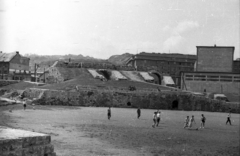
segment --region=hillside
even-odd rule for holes
[[[86,56],[80,55],[82,54],[76,55],[69,54],[67,55],[41,55],[31,54],[27,54],[23,56],[30,58],[30,66],[32,70],[34,69],[34,65],[35,63],[40,65],[42,68],[51,66],[55,61],[60,60],[66,61],[81,62],[106,62],[106,60],[94,58],[92,57]]]
[[[125,65],[126,61],[134,55],[127,53],[125,53],[121,55],[115,55],[111,56],[108,60],[108,62],[112,63],[116,65]]]
[[[138,89],[140,90],[151,89],[157,90],[159,88],[162,90],[170,90],[170,88],[153,84],[142,82],[138,82],[126,80],[121,80],[117,81],[115,80],[101,81],[100,79],[96,79],[91,76],[89,72],[85,69],[84,68],[81,72],[81,75],[80,75],[75,78],[61,83],[55,84],[47,84],[43,86],[37,86],[37,88],[49,89],[60,90],[75,90],[76,88],[76,86],[82,86],[86,87],[87,86],[96,88],[101,89],[109,89],[109,87],[112,88],[119,88],[128,89],[129,86],[134,86]]]

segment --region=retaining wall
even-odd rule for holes
[[[6,86],[12,84],[18,83],[20,81],[12,80],[0,80],[0,87]]]
[[[55,105],[84,106],[109,107],[107,106],[118,107],[137,107],[155,109],[166,109],[189,110],[207,111],[222,112],[227,112],[231,107],[231,112],[236,113],[240,113],[240,108],[238,104],[229,104],[221,101],[213,100],[204,97],[198,96],[193,95],[188,93],[182,92],[146,92],[128,91],[130,92],[122,91],[84,90],[80,90],[77,92],[70,92],[55,90],[44,90],[35,88],[31,88],[24,91],[23,96],[31,99],[38,98],[32,102],[36,104],[47,105]],[[127,105],[128,101],[131,103]]]
[[[56,156],[53,145],[51,145],[51,136],[44,134],[32,132],[16,129],[12,129],[5,127],[1,127],[0,125],[0,156]]]

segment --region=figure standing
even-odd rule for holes
[[[161,118],[161,113],[158,109],[156,116],[157,116],[157,127],[159,125]]]
[[[187,126],[188,128],[189,120],[189,116],[187,116],[184,123],[184,128],[183,126],[184,130]]]
[[[23,101],[23,105],[25,111],[26,108],[26,101]]]
[[[204,130],[205,124],[206,119],[203,113],[201,119],[201,124],[200,129],[203,128]]]
[[[153,123],[152,127],[155,128],[157,120],[157,112],[154,112],[153,117]]]
[[[226,126],[227,124],[228,122],[231,126],[231,113],[229,113],[227,117]]]
[[[109,106],[107,113],[109,121],[111,117],[111,108]]]
[[[192,126],[193,122],[196,124],[193,114],[192,117],[190,119],[188,126],[190,129]]]
[[[141,114],[141,109],[138,107],[137,111],[138,119],[140,118]]]

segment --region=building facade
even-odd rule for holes
[[[177,86],[180,86],[181,81],[181,74],[180,76],[181,71],[194,71],[194,65],[196,60],[196,56],[194,55],[175,54],[147,53],[143,52],[136,55],[135,55],[127,61],[127,66],[132,66],[136,69],[134,70],[143,71],[156,71],[162,75],[168,75],[172,77],[174,81]]]
[[[207,93],[208,92],[212,92],[239,95],[240,91],[240,75],[235,71],[238,69],[234,69],[235,66],[239,66],[238,62],[234,63],[233,59],[234,51],[234,47],[223,47],[211,46],[213,47],[207,46],[197,46],[197,53],[196,72],[182,72],[181,75],[182,79],[181,84],[181,89],[186,90],[197,92],[204,92],[205,89]]]
[[[197,92],[204,92],[205,89],[207,92],[226,93],[239,94],[240,92],[240,88],[239,83],[240,85],[240,75],[235,73],[219,72],[183,72],[182,75],[182,88],[180,89],[187,90]]]
[[[29,64],[30,59],[22,56],[23,55],[20,55],[18,51],[16,52],[10,53],[6,53],[0,52],[0,79],[11,80],[30,80],[31,78],[31,74]]]
[[[196,71],[200,72],[233,72],[233,67],[234,47],[223,47],[218,46],[214,45],[216,46],[197,46],[197,56]]]
[[[235,73],[239,73],[240,75],[240,58],[233,61],[233,72]]]

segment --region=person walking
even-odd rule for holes
[[[231,113],[229,113],[227,117],[226,126],[227,124],[228,122],[231,126]]]
[[[184,123],[184,128],[183,126],[184,130],[187,126],[188,128],[189,120],[189,116],[187,116]]]
[[[137,111],[137,115],[138,119],[140,118],[141,114],[141,109],[138,107]]]
[[[155,128],[157,120],[157,112],[154,112],[153,117],[153,123],[152,127]]]
[[[23,105],[25,111],[26,108],[26,101],[23,101]]]
[[[111,116],[111,108],[109,107],[107,112],[108,120],[110,120]]]
[[[156,115],[157,119],[157,127],[159,125],[161,118],[161,112],[158,110]]]
[[[203,128],[204,130],[205,124],[206,119],[204,115],[205,114],[200,115],[202,116],[201,119],[201,124],[200,129]]]
[[[194,122],[196,124],[193,114],[192,117],[190,119],[188,126],[188,128],[191,128],[193,125]]]

